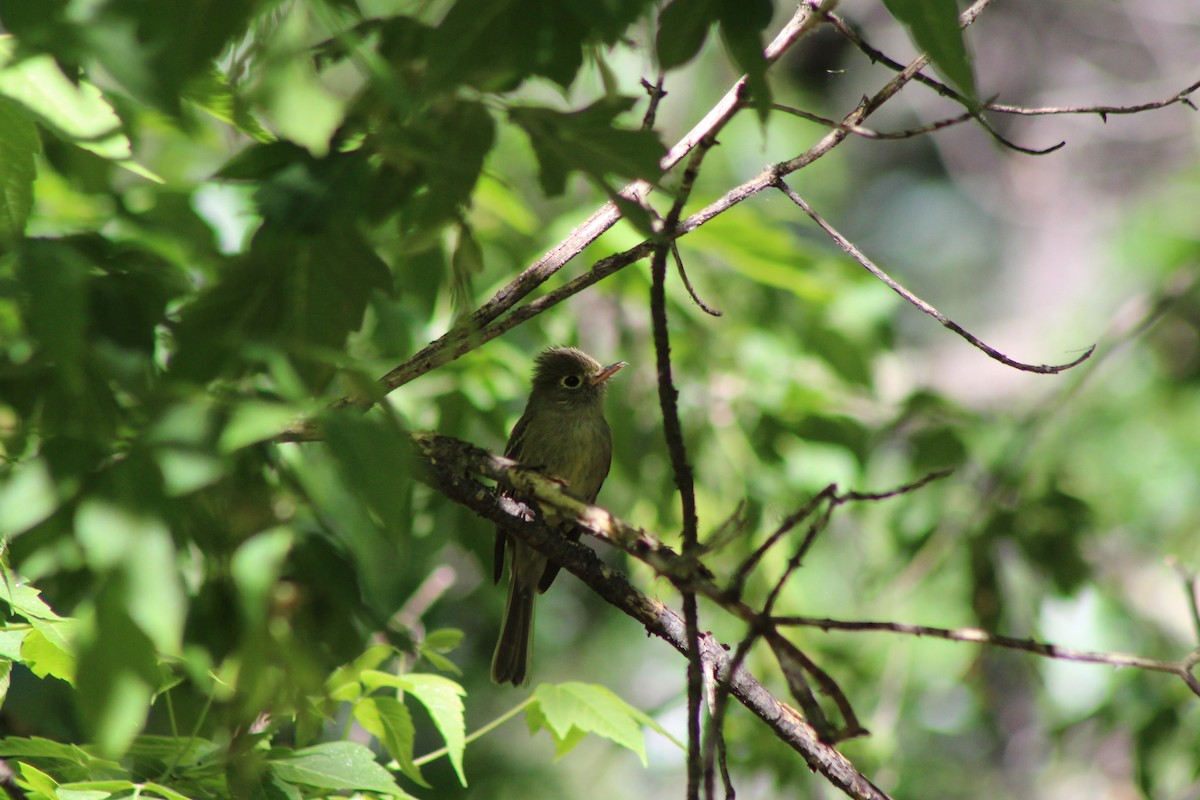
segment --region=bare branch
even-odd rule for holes
[[[1008,114],[1029,116],[1075,114],[1096,114],[1106,121],[1107,116],[1135,114],[1167,107],[1177,104],[1185,105],[1193,110],[1198,110],[1190,96],[1200,89],[1200,79],[1180,91],[1164,99],[1128,106],[1097,105],[1091,106],[1063,106],[1031,107],[994,103],[988,103],[985,107],[989,110]]]
[[[1192,672],[1200,659],[1200,650],[1196,650],[1181,659],[1171,661],[1150,658],[1129,654],[1077,650],[1047,643],[990,633],[978,628],[949,629],[890,622],[852,621],[797,616],[789,617],[772,617],[777,625],[812,627],[827,631],[887,632],[922,637],[931,637],[954,641],[969,642],[1022,651],[1049,658],[1066,661],[1099,664],[1115,667],[1129,667],[1178,675],[1196,695],[1200,697],[1200,681]]]
[[[994,359],[1016,369],[1039,374],[1055,374],[1074,367],[1088,359],[1095,349],[1095,345],[1090,346],[1080,357],[1068,363],[1056,365],[1033,365],[1017,361],[979,339],[894,280],[868,258],[851,242],[836,230],[781,179],[776,182],[777,188],[810,216],[837,244],[877,278],[908,302],[935,319],[945,327],[951,330]]]

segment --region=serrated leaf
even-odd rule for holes
[[[547,729],[556,740],[556,748],[560,756],[575,746],[583,734],[594,733],[635,752],[644,765],[647,763],[644,738],[640,727],[649,719],[645,714],[630,706],[612,691],[602,686],[572,682],[558,685],[541,683],[535,690],[532,697],[537,707],[534,712],[532,705],[526,714],[532,730],[536,724]]]
[[[184,98],[214,117],[234,127],[261,143],[270,143],[275,141],[275,137],[261,125],[234,93],[225,75],[214,66],[205,73],[192,80],[184,93]]]
[[[376,671],[365,671],[362,676],[364,685],[371,689],[387,686],[401,689],[416,698],[426,709],[445,742],[450,761],[462,785],[467,786],[462,764],[465,747],[465,719],[462,699],[466,691],[457,683],[441,676],[426,674],[395,675]]]
[[[884,0],[884,4],[890,13],[905,26],[917,47],[927,53],[936,68],[970,99],[975,97],[974,74],[958,19],[958,10],[956,0]]]
[[[580,111],[565,113],[542,107],[530,106],[512,107],[509,112],[510,119],[524,130],[529,137],[539,162],[539,181],[545,193],[551,196],[561,194],[565,189],[567,175],[573,171],[583,172],[603,185],[606,177],[612,175],[658,182],[660,173],[659,163],[666,151],[654,132],[646,130],[631,130],[614,127],[615,118],[633,105],[634,99],[627,98],[605,98]]]
[[[131,145],[123,130],[120,118],[98,89],[86,81],[71,81],[50,56],[34,56],[9,65],[12,51],[12,36],[0,36],[0,94],[23,106],[59,137],[101,157],[119,164],[160,183],[162,179],[132,161]]]
[[[353,707],[355,719],[370,733],[380,741],[397,764],[401,772],[424,788],[432,788],[424,778],[413,760],[413,752],[415,737],[415,727],[410,712],[397,697],[383,695],[363,699]]]
[[[407,691],[425,707],[444,740],[450,761],[462,785],[467,786],[463,765],[463,754],[465,750],[465,719],[462,699],[466,691],[457,683],[440,676],[425,674],[409,674],[402,677]]]
[[[74,683],[77,670],[77,661],[63,629],[68,627],[65,622],[54,623],[33,619],[33,630],[25,637],[21,647],[21,662],[40,678],[50,676],[58,678],[69,683]]]
[[[275,754],[266,761],[271,769],[281,780],[325,789],[371,791],[394,796],[408,797],[393,780],[391,774],[377,762],[373,753],[364,746],[349,742],[330,742],[285,754]]]
[[[53,621],[64,620],[40,596],[40,591],[0,564],[0,599],[8,604],[13,613],[26,617]]]
[[[386,265],[355,230],[342,229],[305,234],[264,226],[253,240],[250,251],[231,266],[221,279],[182,311],[175,331],[178,347],[170,367],[190,380],[208,380],[226,370],[236,371],[245,367],[239,359],[244,347],[252,343],[269,344],[286,350],[309,381],[323,385],[333,368],[318,355],[326,348],[339,348],[349,333],[359,327],[371,292],[391,289],[391,275]]]
[[[12,661],[19,661],[21,657],[21,647],[26,636],[30,632],[29,628],[22,626],[15,629],[0,629],[0,659],[6,659]]]
[[[35,792],[47,798],[56,798],[57,783],[52,777],[33,766],[22,762],[17,762],[17,766],[20,777],[17,782],[20,786],[28,791]]]
[[[0,663],[0,707],[2,707],[7,696],[11,683],[12,662],[8,660],[2,660]]]

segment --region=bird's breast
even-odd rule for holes
[[[611,433],[603,416],[564,413],[544,416],[526,432],[519,460],[531,466],[539,466],[567,483],[566,492],[585,502],[593,501],[607,475],[611,459]]]

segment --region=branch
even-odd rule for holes
[[[797,616],[793,617],[778,616],[771,619],[778,625],[812,627],[824,630],[887,632],[923,637],[933,637],[946,640],[978,643],[1002,648],[1018,650],[1057,660],[1108,665],[1115,667],[1130,667],[1173,674],[1181,678],[1193,693],[1200,697],[1200,680],[1192,671],[1200,661],[1200,650],[1196,650],[1178,660],[1162,660],[1121,653],[1108,653],[1071,649],[1052,644],[990,633],[978,628],[949,629],[889,622],[847,621]]]
[[[487,337],[481,335],[485,329],[551,277],[620,220],[620,212],[611,200],[600,207],[562,241],[525,269],[466,319],[380,378],[372,393],[345,396],[331,404],[332,409],[360,408],[364,410],[395,389],[430,371],[453,361],[508,329],[499,330]],[[743,78],[737,82],[695,127],[672,147],[660,163],[660,169],[667,171],[677,164],[716,127],[722,126],[737,109],[745,82]],[[820,20],[801,5],[793,17],[765,49],[764,56],[768,63],[773,63]],[[294,424],[280,434],[277,441],[305,441],[319,439],[321,435],[314,422],[305,420]],[[623,188],[619,194],[639,204],[652,188],[646,181],[636,181]],[[823,4],[832,7],[832,0],[823,0]]]
[[[685,623],[672,609],[632,587],[624,576],[608,567],[586,546],[567,539],[538,520],[526,520],[518,503],[510,498],[497,498],[494,490],[469,477],[469,473],[507,476],[519,493],[532,488],[541,500],[553,497],[555,508],[575,514],[581,523],[621,534],[620,540],[627,540],[631,528],[617,522],[607,511],[577,501],[560,491],[555,481],[506,459],[447,436],[423,433],[411,436],[428,469],[428,481],[441,493],[505,529],[564,566],[601,598],[644,625],[648,632],[664,640],[686,657],[691,651]],[[801,755],[810,767],[847,795],[858,800],[888,800],[888,796],[861,773],[840,751],[820,741],[814,729],[790,706],[776,698],[745,668],[731,663],[730,654],[710,634],[699,637],[699,655],[704,664],[720,681],[727,681],[733,696],[767,725],[777,737]],[[633,539],[653,541],[642,532]]]
[[[935,319],[944,326],[960,336],[992,358],[1015,369],[1041,374],[1056,374],[1078,365],[1088,359],[1095,350],[1095,345],[1090,346],[1080,357],[1066,364],[1052,365],[1033,365],[1017,361],[982,341],[894,280],[870,260],[851,242],[829,224],[780,178],[776,184],[777,188],[798,206],[844,250],[872,274],[908,302]]]

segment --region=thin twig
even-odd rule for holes
[[[674,258],[678,273],[689,295],[693,301],[701,310],[710,315],[715,317],[719,317],[723,316],[723,312],[707,304],[699,297],[690,281],[686,271],[676,243],[672,240],[671,245],[671,252]]]
[[[1164,99],[1128,106],[1097,105],[1091,106],[1064,106],[1030,107],[996,103],[990,103],[985,106],[989,110],[1007,114],[1033,116],[1041,115],[1096,114],[1106,121],[1107,116],[1135,114],[1167,107],[1177,104],[1182,104],[1194,110],[1199,110],[1189,96],[1200,90],[1200,79],[1182,90]]]
[[[952,331],[995,360],[1019,370],[1040,374],[1056,374],[1076,366],[1088,359],[1095,349],[1095,345],[1090,346],[1080,357],[1068,363],[1055,365],[1033,365],[1015,360],[989,345],[947,317],[931,305],[898,283],[868,258],[851,242],[835,229],[781,179],[776,182],[776,187],[799,207],[846,252],[877,278],[908,302]]]
[[[771,618],[776,625],[810,627],[828,631],[885,632],[982,644],[1021,651],[1058,660],[1106,665],[1114,667],[1129,667],[1178,675],[1196,695],[1200,697],[1200,680],[1191,672],[1200,660],[1200,649],[1178,660],[1163,660],[1128,654],[1078,650],[1047,643],[990,633],[978,628],[966,628],[950,629],[891,622],[865,621],[853,621],[797,616],[780,616]]]
[[[1049,154],[1065,146],[1065,141],[1045,148],[1032,148],[1018,145],[997,132],[991,124],[976,111],[968,111],[958,115],[914,128],[891,132],[882,132],[857,125],[851,126],[799,109],[781,104],[772,104],[774,109],[829,127],[842,129],[849,133],[873,140],[899,140],[929,134],[956,125],[973,120],[977,121],[985,130],[1004,146],[1024,154],[1038,156]]]
[[[1189,96],[1200,89],[1200,79],[1180,91],[1160,100],[1127,106],[1093,105],[1026,107],[989,101],[982,104],[980,109],[1004,114],[1029,116],[1074,114],[1078,115],[1095,114],[1105,121],[1108,115],[1126,115],[1164,108],[1177,104],[1185,105],[1193,110],[1199,110]],[[861,35],[836,14],[827,12],[825,19],[844,37],[875,62],[897,71],[904,69],[904,65],[892,59],[866,42]],[[939,80],[919,73],[914,79],[939,93],[969,108],[972,104],[971,100]],[[1006,145],[1019,150],[1024,150],[999,136],[981,117],[968,113],[965,118],[976,117],[990,133]],[[1039,150],[1032,153],[1039,155],[1058,149],[1064,143],[1060,143],[1047,150]],[[809,6],[815,5],[809,0]]]
[[[668,94],[663,88],[664,74],[660,71],[653,85],[644,78],[639,81],[649,96],[649,103],[643,119],[642,130],[652,130],[655,124],[658,106],[663,98]]]

